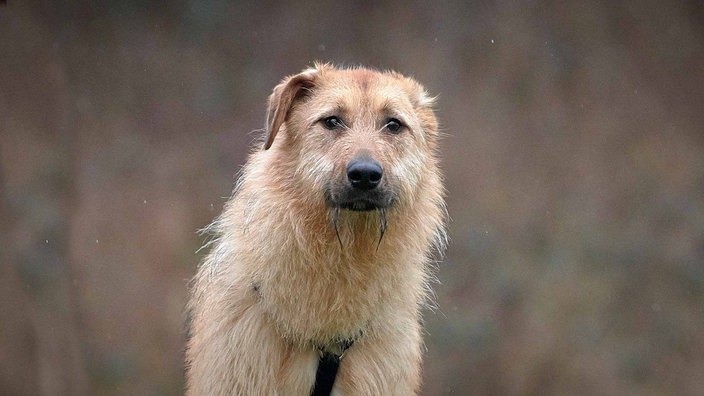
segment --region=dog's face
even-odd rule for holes
[[[325,64],[286,79],[276,87],[270,99],[266,142],[263,148],[284,152],[296,184],[309,191],[318,190],[328,207],[358,211],[366,211],[390,208],[400,204],[412,202],[416,189],[421,188],[423,169],[430,164],[435,165],[434,155],[437,133],[437,123],[431,107],[432,101],[421,86],[413,80],[394,73],[382,73],[365,69],[340,70]]]

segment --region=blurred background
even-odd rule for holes
[[[188,283],[203,253],[195,253],[204,241],[196,232],[221,212],[255,131],[264,125],[266,98],[282,76],[295,73],[317,60],[394,69],[418,79],[438,98],[438,114],[447,135],[442,146],[448,193],[451,244],[444,260],[438,266],[437,309],[426,313],[425,395],[704,394],[704,7],[700,1],[621,1],[289,2],[176,1],[172,2],[115,1],[31,2],[10,0],[0,7],[0,395],[173,395],[183,393],[184,308]]]

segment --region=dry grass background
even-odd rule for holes
[[[202,239],[195,233],[219,212],[245,156],[252,131],[263,126],[265,98],[280,78],[318,60],[392,68],[414,76],[439,96],[438,111],[448,137],[443,141],[452,244],[438,271],[437,310],[425,313],[428,331],[424,394],[600,394],[655,394],[696,395],[704,393],[704,27],[704,8],[699,1],[511,1],[347,3],[180,1],[167,5],[137,1],[9,2],[0,11],[0,393],[10,395],[158,395],[182,393],[183,312],[187,281],[194,272]]]

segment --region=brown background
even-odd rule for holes
[[[279,79],[318,60],[392,68],[415,77],[439,97],[438,112],[447,135],[442,147],[449,197],[451,245],[438,271],[437,310],[426,312],[427,344],[424,394],[601,394],[704,395],[704,10],[700,1],[537,1],[282,3],[263,1],[245,5],[219,0],[204,2],[81,1],[36,3],[10,0],[0,11],[0,395],[159,395],[183,393],[183,316],[187,283],[203,253],[195,253],[204,240],[195,233],[215,217],[232,188],[254,130],[263,127],[265,99]]]

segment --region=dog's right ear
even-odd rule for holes
[[[275,87],[273,92],[269,98],[266,127],[266,140],[264,146],[264,151],[270,148],[280,128],[285,121],[292,106],[306,91],[314,86],[314,81],[318,73],[318,69],[309,69],[299,74],[285,78],[280,84]]]

